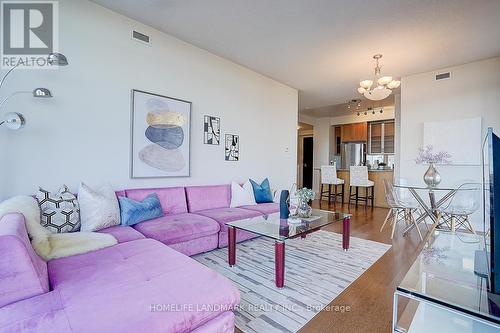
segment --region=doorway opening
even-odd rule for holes
[[[314,149],[313,126],[308,124],[299,122],[298,127],[298,143],[297,170],[297,187],[299,188],[306,187],[312,190],[313,180],[313,163]]]
[[[302,183],[302,187],[306,187],[310,189],[312,188],[313,174],[313,137],[303,137],[303,170]]]

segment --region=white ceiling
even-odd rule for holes
[[[351,102],[343,103],[339,104],[301,110],[301,114],[317,118],[337,116],[344,116],[361,112],[369,111],[369,108],[378,110],[381,108],[390,107],[394,107],[395,103],[395,99],[393,94],[383,100],[379,101],[373,101],[366,99],[361,99],[359,96],[357,99],[360,103]],[[350,103],[350,109],[348,106]]]
[[[382,73],[398,77],[460,64],[500,55],[500,0],[162,0],[92,0],[97,3],[221,56],[231,60],[300,90],[300,109],[311,108],[342,103],[352,98],[358,98],[356,90],[360,79],[372,77],[374,53],[383,53]]]

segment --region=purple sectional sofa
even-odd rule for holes
[[[234,316],[232,309],[239,304],[239,291],[229,280],[192,259],[188,256],[227,246],[227,231],[226,222],[277,212],[280,206],[272,203],[230,209],[230,185],[225,185],[201,186],[124,190],[116,193],[140,201],[152,192],[157,193],[164,211],[165,217],[139,223],[133,227],[117,226],[101,230],[114,236],[118,241],[117,245],[88,253],[44,262],[35,252],[31,246],[26,230],[23,216],[19,214],[7,214],[0,221],[0,309],[0,332],[207,332],[229,333],[234,331]],[[239,232],[237,241],[243,241],[257,236],[250,233]]]

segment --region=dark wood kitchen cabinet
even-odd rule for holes
[[[357,123],[342,125],[342,132],[341,139],[342,137],[342,142],[366,142],[367,140],[367,130],[368,126],[367,122],[363,122],[361,123]]]

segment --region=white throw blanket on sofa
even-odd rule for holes
[[[33,248],[43,259],[47,260],[75,255],[92,251],[111,246],[117,244],[117,240],[112,235],[103,233],[91,232],[80,232],[53,234],[40,224],[40,209],[35,199],[29,196],[16,196],[0,203],[0,218],[9,213],[19,213],[24,215],[27,230],[30,237]]]

